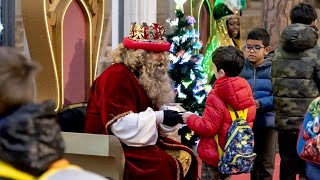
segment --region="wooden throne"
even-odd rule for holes
[[[66,106],[87,102],[89,94],[90,87],[95,77],[103,28],[104,14],[104,0],[23,0],[22,5],[23,17],[30,54],[33,60],[41,64],[42,68],[38,75],[36,80],[37,88],[37,100],[40,101],[47,99],[52,99],[56,101],[57,106],[56,110],[60,110]]]

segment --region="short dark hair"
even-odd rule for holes
[[[270,36],[269,34],[265,29],[261,28],[255,28],[249,32],[247,38],[247,40],[251,39],[252,40],[261,40],[263,45],[266,47],[270,45]]]
[[[290,17],[291,23],[299,23],[304,24],[311,25],[311,23],[317,19],[317,13],[314,7],[313,8],[310,4],[304,3],[299,3],[292,8],[290,12]]]
[[[244,63],[245,60],[243,52],[238,48],[234,46],[221,46],[214,51],[212,57],[212,62],[216,65],[217,69],[218,70],[223,69],[226,74],[226,76],[233,77],[238,76],[242,70]]]

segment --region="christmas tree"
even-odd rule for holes
[[[202,65],[203,55],[199,53],[200,49],[202,48],[202,44],[199,40],[199,33],[193,28],[193,24],[196,22],[193,16],[185,16],[183,12],[179,9],[176,9],[176,19],[167,20],[171,27],[174,28],[174,32],[166,36],[168,41],[171,43],[170,54],[171,65],[170,69],[169,74],[174,83],[176,92],[176,102],[181,104],[182,107],[188,111],[190,111],[200,115],[202,115],[204,109],[206,96],[206,92],[204,88],[204,84],[207,80]],[[182,143],[191,147],[195,145],[198,138],[194,133],[185,126],[179,132],[182,138]]]

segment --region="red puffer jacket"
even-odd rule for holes
[[[252,128],[256,113],[256,109],[254,100],[251,89],[249,85],[246,80],[240,77],[221,77],[215,81],[214,85],[214,89],[210,91],[206,102],[206,106],[202,118],[196,115],[191,115],[187,120],[187,124],[189,128],[195,132],[200,135],[200,140],[197,151],[201,159],[208,164],[214,167],[218,167],[219,156],[218,151],[217,145],[214,139],[214,135],[218,134],[219,143],[221,148],[224,149],[226,142],[227,131],[231,125],[232,121],[227,105],[228,104],[236,110],[243,110],[248,108],[247,121]]]

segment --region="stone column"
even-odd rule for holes
[[[175,15],[175,9],[176,5],[174,1],[172,0],[158,0],[157,3],[157,21],[155,21],[159,24],[164,25],[167,34],[168,33],[173,33],[174,29],[171,27],[170,27],[169,23],[166,22],[167,19],[171,19],[176,18]]]
[[[157,18],[157,0],[125,0],[124,3],[124,36],[128,36],[129,32],[130,25],[132,22],[136,22],[140,24],[144,22],[145,22],[149,24],[156,22]]]
[[[15,1],[13,0],[2,0],[1,2],[0,0],[1,6],[1,13],[2,17],[1,22],[3,24],[2,37],[2,43],[1,45],[5,46],[9,46],[14,47],[15,45],[15,23]]]
[[[21,4],[21,0],[15,0],[15,46],[17,50],[18,50],[22,53],[28,58],[30,58],[30,55],[27,41],[24,27],[23,22]]]
[[[116,0],[112,0],[112,10],[111,8],[112,14],[112,25],[113,23],[112,30],[112,49],[116,48],[118,45],[120,41],[119,39],[120,23],[121,23],[120,18],[123,17],[120,13],[120,8],[122,7],[119,7],[123,1]]]

